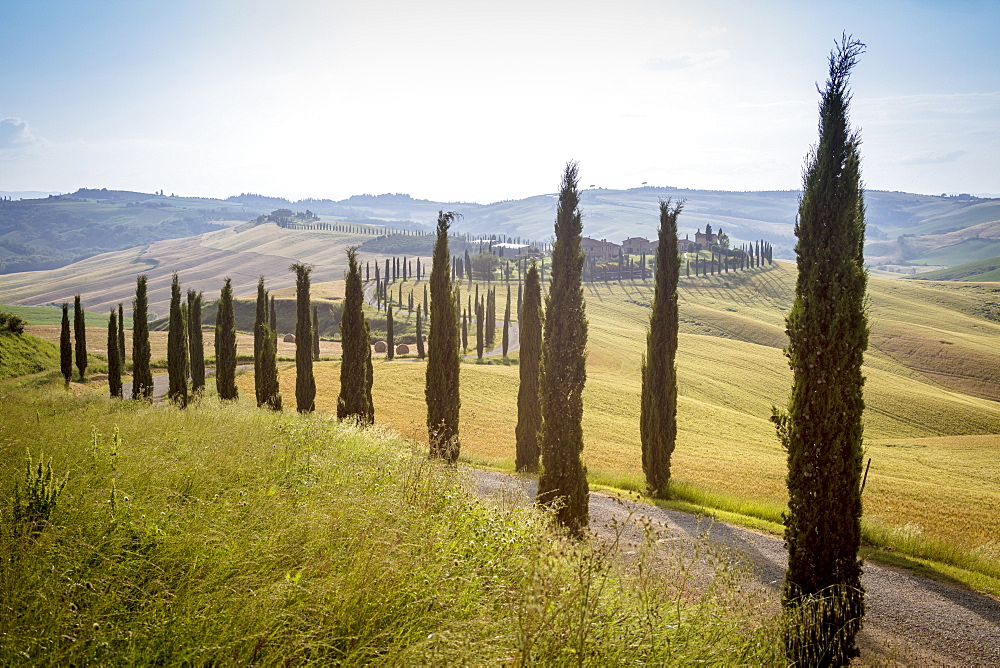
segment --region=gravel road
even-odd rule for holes
[[[859,639],[863,655],[905,665],[1000,666],[1000,601],[947,584],[933,581],[890,568],[869,564],[864,569],[867,609],[864,629]],[[707,532],[709,540],[732,550],[750,565],[757,581],[772,593],[776,606],[787,561],[782,539],[770,535],[717,522],[706,525],[705,520],[690,514],[621,500],[599,493],[590,493],[590,529],[601,536],[613,519],[621,521],[632,511],[634,519],[647,518],[656,524],[665,525],[669,534],[675,537],[693,540]],[[533,499],[537,488],[537,478],[468,469],[480,494],[487,497],[500,493],[520,495],[526,504]]]

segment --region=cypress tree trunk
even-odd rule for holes
[[[540,451],[539,444],[539,434],[541,427],[541,412],[539,402],[539,381],[543,318],[540,287],[537,267],[534,261],[528,270],[524,287],[524,299],[519,320],[520,334],[518,408],[516,431],[516,451],[515,462],[517,471],[537,472]]]
[[[181,306],[181,291],[178,274],[174,272],[172,278],[167,351],[168,373],[168,398],[182,408],[186,407],[188,390],[187,385],[187,324],[183,316]]]
[[[507,296],[504,317],[502,332],[502,353],[505,360],[507,357],[509,345],[509,331],[511,311],[511,292],[509,284],[507,287]]]
[[[386,334],[387,352],[386,356],[387,360],[394,360],[394,329],[392,304],[388,302],[386,314],[387,318],[386,325],[387,330]]]
[[[862,362],[869,332],[865,309],[867,275],[862,262],[865,226],[858,133],[849,129],[849,75],[865,46],[845,35],[829,58],[829,77],[820,102],[819,142],[808,154],[796,228],[798,272],[795,302],[786,320],[789,342],[786,352],[794,377],[787,413],[776,411],[774,418],[780,440],[788,452],[789,512],[785,520],[785,537],[789,558],[783,593],[783,605],[801,623],[787,627],[785,638],[789,661],[803,665],[845,665],[857,652],[855,641],[864,613],[864,591],[861,583],[862,563],[857,556],[860,543],[863,388]],[[759,263],[755,249],[751,248],[751,261]]]
[[[312,305],[312,333],[313,331],[312,340],[312,349],[314,361],[319,361],[320,351],[319,322],[318,305]]]
[[[311,412],[315,410],[315,400],[316,388],[313,373],[311,347],[312,329],[310,321],[310,279],[311,267],[296,263],[291,266],[291,270],[296,273],[296,311],[297,315],[295,336],[296,350],[296,397],[297,411],[301,413]]]
[[[677,219],[683,205],[682,201],[671,207],[669,200],[660,202],[660,223],[656,258],[657,268],[653,301],[647,338],[647,350],[642,363],[642,378],[640,424],[643,469],[650,494],[658,498],[666,498],[669,486],[671,458],[676,443],[677,379],[675,360],[678,343],[678,310],[677,287],[679,276],[679,258],[677,248]]]
[[[73,353],[68,311],[69,311],[68,303],[64,302],[62,306],[62,316],[60,342],[60,369],[67,385],[71,380],[73,364],[72,363],[72,357]]]
[[[118,332],[117,315],[113,307],[110,312],[109,320],[107,341],[108,351],[108,366],[109,392],[111,398],[122,398],[122,379],[120,361],[120,357],[118,353]]]
[[[581,280],[584,257],[581,251],[582,222],[579,210],[578,173],[576,162],[566,164],[561,186],[555,228],[555,242],[553,246],[542,352],[540,398],[542,421],[540,444],[544,470],[539,480],[537,500],[541,504],[553,508],[558,522],[574,537],[581,537],[589,522],[589,489],[581,456],[583,447],[582,428],[583,401],[582,396],[586,378],[585,357],[587,326]]]
[[[342,347],[342,360],[340,378],[340,393],[338,397],[337,416],[339,420],[351,420],[363,425],[373,424],[373,413],[370,393],[371,353],[368,325],[363,312],[364,297],[357,257],[357,248],[347,248],[348,270],[345,280],[345,298],[340,326]]]
[[[133,375],[132,398],[147,400],[152,399],[153,383],[150,365],[151,352],[149,338],[148,319],[147,284],[147,275],[139,275],[137,279],[136,296],[133,302]]]
[[[235,319],[231,279],[227,277],[221,290],[216,319],[215,340],[216,370],[216,384],[218,395],[221,400],[238,400],[238,390],[235,383],[236,359],[236,340]]]
[[[451,283],[451,265],[448,244],[448,228],[457,215],[451,212],[439,212],[436,241],[433,254],[430,287],[432,305],[428,343],[428,360],[426,373],[425,396],[428,411],[427,423],[431,457],[441,458],[450,463],[456,462],[460,451],[459,430],[460,398],[459,394],[458,311],[455,307]]]
[[[86,331],[85,326],[85,314],[81,304],[81,296],[77,294],[74,298],[74,325],[75,347],[75,360],[81,382],[83,382],[87,366]]]
[[[188,337],[188,343],[190,364],[191,386],[192,393],[199,393],[203,392],[206,380],[203,337],[202,330],[202,312],[203,294],[189,289],[187,293]]]
[[[117,343],[119,358],[119,368],[121,373],[124,374],[126,369],[126,352],[125,343],[124,324],[123,307],[122,303],[118,303],[118,324]]]
[[[268,295],[265,287],[264,276],[260,276],[258,280],[254,330],[254,363],[255,397],[258,408],[263,406],[267,400],[266,388],[268,380],[264,364],[264,350],[266,343],[266,339],[269,335],[267,323],[268,317]]]
[[[425,352],[422,333],[421,309],[421,305],[418,304],[416,308],[416,321],[415,325],[416,331],[416,344],[418,359],[425,359]]]

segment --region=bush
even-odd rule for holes
[[[0,331],[9,331],[16,334],[23,334],[24,328],[28,323],[19,316],[1,311],[0,312]]]

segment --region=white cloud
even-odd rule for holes
[[[19,118],[9,117],[0,119],[0,159],[13,159],[21,157],[31,148],[42,143],[41,139],[33,135],[27,123]]]
[[[730,51],[723,49],[705,52],[679,54],[674,56],[650,59],[646,65],[647,69],[655,71],[672,71],[710,65],[726,61],[730,56]]]

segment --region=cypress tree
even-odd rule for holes
[[[467,308],[462,315],[462,325],[461,338],[463,353],[468,350],[468,325],[469,313]]]
[[[493,350],[495,343],[496,317],[495,294],[495,288],[487,289],[486,302],[485,339],[488,350]]]
[[[360,275],[356,247],[347,248],[348,271],[345,277],[345,298],[340,326],[342,346],[342,359],[340,379],[340,392],[337,405],[337,416],[339,420],[351,420],[363,425],[371,425],[374,420],[373,405],[371,395],[371,352],[369,327],[363,312],[364,295]]]
[[[269,335],[267,330],[268,310],[268,295],[265,288],[264,276],[260,276],[258,280],[254,330],[254,362],[255,396],[258,408],[264,405],[267,397],[265,389],[267,381],[267,373],[264,367],[264,355],[265,339]]]
[[[269,305],[269,325],[273,333],[277,336],[278,329],[276,311],[275,297],[270,296]]]
[[[178,274],[174,272],[172,277],[167,352],[168,374],[169,385],[168,390],[168,398],[182,408],[186,406],[188,397],[187,376],[188,367],[187,352],[188,329],[181,308],[181,291]]]
[[[81,296],[77,294],[74,298],[74,326],[75,348],[75,360],[81,382],[83,382],[87,365],[86,330],[85,327],[85,314],[81,304]]]
[[[845,35],[829,56],[829,75],[819,103],[819,140],[807,156],[796,228],[798,273],[795,302],[786,319],[789,342],[785,352],[794,376],[787,412],[776,410],[773,416],[781,442],[788,452],[789,513],[785,517],[785,541],[789,553],[783,592],[783,606],[806,623],[788,627],[785,638],[789,661],[802,665],[845,665],[857,652],[855,641],[864,613],[864,590],[861,583],[862,563],[857,556],[860,544],[863,388],[862,361],[869,337],[865,306],[867,276],[863,263],[865,222],[858,133],[849,127],[849,76],[865,46]]]
[[[505,310],[502,333],[502,353],[504,358],[507,357],[509,345],[509,331],[511,311],[511,290],[508,283],[507,290],[507,296]]]
[[[73,354],[68,312],[69,308],[68,303],[64,302],[62,305],[62,316],[60,340],[60,369],[67,385],[70,382],[72,374],[72,354]]]
[[[520,320],[522,311],[522,305],[523,297],[522,284],[519,277],[518,291],[517,296],[517,308],[516,312],[517,314],[518,320]]]
[[[118,326],[117,343],[119,358],[119,368],[121,373],[124,374],[126,367],[126,354],[125,341],[124,326],[123,305],[119,301],[118,306]]]
[[[484,306],[481,300],[477,300],[476,305],[476,344],[477,358],[481,360],[483,358],[484,348]]]
[[[418,304],[416,308],[416,321],[415,325],[416,331],[416,344],[418,359],[425,359],[425,352],[422,331],[421,309],[421,305]]]
[[[394,359],[394,325],[392,311],[392,305],[390,302],[387,306],[386,336],[387,352],[387,360],[391,360]]]
[[[238,400],[238,390],[235,382],[236,360],[237,354],[235,320],[231,279],[227,277],[221,290],[216,319],[215,340],[216,372],[216,386],[218,395],[221,400]]]
[[[290,270],[296,272],[296,329],[295,333],[296,353],[296,396],[297,412],[306,413],[315,411],[315,399],[316,389],[313,371],[311,346],[312,328],[310,321],[310,276],[312,267],[298,263],[291,265]],[[388,270],[388,258],[386,261]]]
[[[543,320],[540,285],[536,263],[532,262],[525,279],[523,308],[519,317],[520,334],[518,408],[516,431],[516,450],[515,457],[516,471],[537,472],[540,451],[539,446],[539,434],[541,427],[541,414],[539,399],[540,362]]]
[[[318,305],[312,305],[312,352],[314,361],[319,361],[320,351],[319,324]]]
[[[139,275],[137,279],[136,296],[133,302],[133,374],[132,399],[152,399],[153,383],[150,365],[151,352],[149,339],[148,320],[147,275]]]
[[[589,520],[589,492],[585,469],[581,457],[583,447],[582,426],[583,405],[582,394],[586,380],[585,357],[587,326],[582,287],[582,268],[584,257],[581,249],[582,223],[579,209],[578,170],[575,161],[566,164],[561,184],[555,229],[555,242],[553,246],[542,352],[540,395],[542,423],[540,440],[543,470],[539,480],[537,499],[540,504],[554,508],[556,519],[573,537],[582,537]]]
[[[677,248],[677,219],[684,202],[679,202],[672,207],[669,199],[660,201],[660,222],[656,262],[658,268],[655,279],[654,295],[647,338],[647,349],[641,367],[642,386],[641,391],[640,430],[642,449],[642,464],[650,494],[658,498],[665,498],[668,493],[671,458],[676,442],[677,380],[675,360],[678,343],[678,305],[677,288],[679,277],[679,258]]]
[[[118,334],[117,315],[113,307],[110,312],[107,338],[108,354],[108,366],[109,392],[111,398],[122,398],[122,378],[120,362],[120,357],[117,350],[118,344]]]
[[[452,212],[439,212],[437,223],[437,235],[432,260],[430,287],[432,305],[428,343],[428,360],[426,373],[425,396],[428,411],[427,422],[431,457],[437,457],[453,464],[457,461],[460,449],[459,432],[460,398],[459,394],[458,311],[453,305],[448,240],[448,228],[457,215]]]

